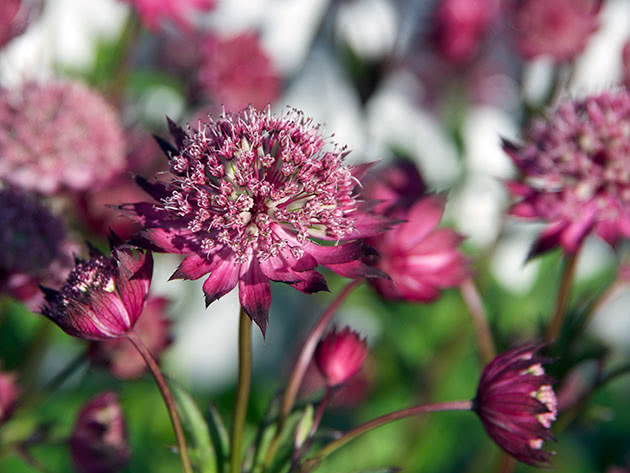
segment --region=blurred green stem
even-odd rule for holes
[[[305,461],[300,469],[300,473],[309,473],[319,466],[322,460],[335,451],[357,437],[380,426],[402,419],[430,412],[472,410],[472,401],[454,401],[439,403],[422,405],[393,412],[379,417],[365,423],[348,432],[338,439],[331,442],[322,448],[315,457]]]
[[[269,467],[279,446],[279,442],[282,431],[295,402],[301,384],[316,347],[330,321],[342,303],[355,288],[361,283],[361,279],[356,279],[348,283],[329,306],[313,328],[309,334],[304,344],[293,369],[283,396],[278,424],[276,431],[265,456],[264,463],[265,470]]]
[[[143,358],[154,377],[161,393],[168,411],[173,426],[183,470],[186,473],[193,473],[192,465],[190,460],[185,436],[173,396],[163,375],[157,363],[147,347],[133,330],[127,333],[127,337],[133,344]]]
[[[303,444],[295,449],[291,468],[289,471],[290,473],[296,469],[303,454],[308,454],[313,442],[313,438],[318,429],[325,410],[332,396],[333,388],[327,385],[324,395],[319,404],[313,418],[313,423]]]
[[[563,270],[562,277],[556,301],[556,305],[553,317],[545,335],[546,342],[553,342],[558,336],[562,329],[566,315],[570,294],[571,286],[574,278],[580,247],[575,252],[567,254]]]
[[[230,469],[231,473],[240,473],[241,469],[241,454],[246,416],[250,391],[252,362],[252,349],[251,332],[252,322],[250,317],[241,309],[240,313],[239,328],[239,362],[238,381],[230,447]]]
[[[485,308],[477,287],[473,279],[469,276],[460,286],[460,290],[462,297],[468,308],[475,328],[479,347],[484,364],[488,364],[496,355],[495,345],[493,337],[487,318]]]
[[[112,78],[107,87],[107,95],[111,104],[115,107],[120,110],[122,105],[126,87],[129,77],[132,64],[134,50],[141,31],[141,25],[136,13],[132,11],[128,16],[121,33],[119,60]]]

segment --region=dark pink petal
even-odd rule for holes
[[[290,283],[291,286],[301,291],[301,292],[309,294],[322,291],[329,291],[325,278],[319,272],[315,271],[309,271],[300,274],[305,278],[295,283]]]
[[[561,221],[548,225],[547,227],[532,246],[526,259],[529,260],[543,253],[560,245],[562,234],[568,224],[567,222]]]
[[[248,266],[244,265],[241,268],[241,273],[239,283],[239,297],[242,308],[260,328],[263,335],[265,335],[268,318],[269,309],[271,304],[271,296],[269,280],[263,273],[260,268],[258,262],[252,259]]]
[[[358,278],[382,278],[389,279],[389,276],[382,270],[374,266],[366,264],[358,259],[347,263],[337,264],[330,264],[324,265],[334,272],[344,277],[355,279]]]
[[[241,270],[241,266],[235,262],[233,254],[224,259],[217,259],[211,270],[210,274],[203,284],[203,290],[205,294],[206,307],[216,300],[222,297],[234,288],[238,282],[239,274]]]
[[[177,269],[169,279],[170,280],[179,279],[196,280],[210,272],[215,264],[213,264],[214,259],[210,260],[204,256],[195,255],[191,255],[184,258]]]
[[[416,243],[422,240],[439,225],[443,212],[444,203],[442,199],[435,196],[431,196],[423,199],[416,203],[410,210],[406,216],[407,221],[396,228],[397,237],[399,238],[400,244],[408,248],[414,247]]]
[[[116,286],[116,290],[120,299],[123,303],[129,315],[132,328],[135,322],[141,314],[147,297],[149,292],[153,271],[153,258],[151,252],[137,252],[135,257],[130,250],[124,249],[113,252],[119,261],[119,279]]]

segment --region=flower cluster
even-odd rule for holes
[[[364,166],[352,168],[344,165],[345,150],[327,144],[318,126],[299,112],[291,110],[280,117],[250,108],[238,114],[226,114],[187,132],[171,123],[176,148],[162,142],[169,155],[170,175],[167,182],[138,181],[158,203],[139,203],[126,206],[144,227],[148,246],[168,252],[188,255],[172,278],[196,279],[210,273],[203,286],[207,304],[223,296],[238,284],[241,305],[249,316],[265,331],[271,298],[269,280],[282,281],[306,293],[325,290],[327,286],[323,276],[314,269],[320,264],[348,277],[379,276],[383,273],[365,263],[373,254],[360,239],[384,232],[387,220],[369,212],[369,205],[358,198],[357,179],[366,171]]]
[[[511,208],[511,213],[520,217],[541,219],[549,222],[547,227],[532,250],[532,256],[561,244],[567,252],[575,252],[587,235],[593,230],[604,240],[614,245],[621,236],[630,237],[630,172],[627,158],[630,152],[630,91],[618,90],[580,100],[564,101],[546,118],[534,121],[522,146],[505,141],[504,148],[522,172],[522,181],[510,183],[510,190],[521,199]]]
[[[16,186],[46,194],[69,190],[83,190],[100,186],[122,170],[125,164],[124,139],[115,111],[97,94],[78,82],[56,82],[44,83],[26,82],[19,91],[0,88],[0,178]]]

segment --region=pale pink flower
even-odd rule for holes
[[[329,386],[333,387],[343,384],[355,375],[361,368],[368,353],[366,340],[360,337],[360,335],[349,327],[346,327],[340,331],[334,329],[325,336],[318,344],[314,354],[314,358],[317,366]]]
[[[213,8],[215,4],[215,0],[122,0],[127,3],[131,4],[137,11],[144,25],[150,29],[156,29],[162,22],[167,21],[173,22],[181,28],[187,29],[191,27],[191,22],[194,15],[200,11],[207,11]]]
[[[560,245],[568,252],[575,252],[591,230],[613,246],[622,236],[630,237],[630,167],[628,159],[630,152],[630,90],[619,90],[578,100],[565,100],[544,119],[537,119],[528,131],[523,144],[518,146],[505,140],[504,148],[522,172],[521,181],[509,183],[509,188],[519,199],[510,212],[519,217],[544,220],[548,225],[532,249],[532,256]]]
[[[47,194],[68,190],[81,190],[102,186],[113,176],[123,170],[125,164],[124,139],[115,110],[99,95],[78,82],[53,82],[40,84],[28,81],[18,90],[0,89],[0,179],[25,189]]]
[[[345,149],[328,144],[317,126],[300,112],[292,110],[280,116],[250,108],[240,113],[224,115],[187,131],[170,122],[176,146],[161,142],[169,156],[170,172],[165,181],[152,183],[139,179],[140,183],[157,202],[145,202],[124,206],[143,226],[146,247],[187,255],[172,278],[196,279],[210,273],[203,286],[207,305],[223,296],[238,284],[241,307],[265,331],[271,299],[269,280],[282,281],[306,293],[327,289],[325,278],[314,269],[321,264],[346,277],[382,276],[381,272],[367,264],[374,253],[361,240],[366,237],[381,233],[387,228],[388,220],[369,212],[369,204],[359,198],[358,180],[366,170],[366,166],[349,167],[344,164]],[[318,240],[330,242],[323,246]]]

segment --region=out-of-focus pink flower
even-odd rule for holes
[[[23,33],[33,18],[38,13],[39,9],[32,1],[16,0],[3,0],[0,3],[0,49],[15,37]]]
[[[359,334],[348,327],[346,327],[340,331],[334,329],[325,336],[318,344],[314,354],[314,358],[318,368],[324,377],[328,385],[332,387],[343,384],[355,375],[361,368],[368,352],[365,339],[362,339]]]
[[[258,35],[254,33],[244,33],[231,37],[222,37],[212,34],[208,34],[201,39],[201,48],[200,65],[198,81],[201,87],[212,102],[218,105],[223,105],[228,112],[237,112],[250,105],[256,108],[263,108],[276,100],[280,90],[280,77],[270,58],[261,45]]]
[[[44,84],[28,82],[19,90],[0,89],[0,179],[28,190],[49,194],[65,190],[82,190],[102,186],[113,176],[123,170],[125,164],[124,139],[115,110],[104,101],[102,97],[78,82],[52,82]]]
[[[92,342],[90,349],[90,357],[98,363],[106,365],[114,376],[121,379],[129,379],[136,378],[142,375],[146,369],[146,363],[130,341],[125,339],[112,339],[107,341]],[[135,326],[134,330],[155,358],[159,359],[160,355],[172,340],[170,330],[171,322],[164,313],[169,302],[166,298],[158,297],[150,297],[147,301],[142,314]]]
[[[187,29],[191,28],[191,21],[195,13],[201,11],[208,11],[213,8],[215,4],[215,0],[122,0],[127,3],[131,4],[137,11],[144,25],[150,29],[156,29],[162,22],[167,21],[175,22],[180,28]]]
[[[16,402],[19,396],[20,391],[15,380],[15,375],[11,373],[0,372],[0,425],[10,418],[16,405]]]
[[[132,251],[126,248],[114,248],[109,258],[92,248],[90,258],[86,261],[78,259],[76,264],[60,291],[44,288],[46,304],[42,309],[42,314],[49,318],[68,334],[82,339],[103,340],[121,337],[131,330],[142,313],[149,290],[153,268],[153,260],[150,252],[137,252],[136,256]]]
[[[271,299],[269,280],[285,282],[303,292],[310,293],[327,289],[326,280],[314,269],[321,264],[346,277],[380,277],[383,273],[365,262],[374,252],[363,243],[363,238],[381,233],[387,229],[389,220],[370,212],[368,203],[359,198],[357,180],[365,173],[365,165],[352,168],[344,165],[345,149],[327,145],[317,125],[295,109],[280,116],[250,108],[238,114],[227,114],[187,131],[169,122],[177,148],[162,142],[169,155],[170,173],[167,181],[151,183],[138,178],[139,183],[157,202],[143,202],[124,206],[142,224],[148,248],[187,255],[172,278],[197,279],[210,273],[203,286],[207,305],[223,296],[238,284],[241,307],[265,331]],[[321,245],[315,239],[330,241],[331,245]]]
[[[378,208],[379,212],[403,222],[383,235],[368,239],[368,243],[379,253],[377,267],[390,276],[391,280],[383,279],[369,281],[383,297],[392,300],[404,300],[420,302],[428,302],[438,298],[441,289],[456,286],[462,282],[469,273],[466,260],[457,247],[463,238],[451,229],[437,228],[442,217],[444,202],[439,196],[423,196],[425,188],[420,175],[414,165],[404,161],[384,169],[367,182],[365,193],[369,198],[382,201]]]
[[[516,0],[513,5],[513,27],[517,49],[524,58],[529,59],[544,55],[549,56],[558,62],[571,60],[582,51],[591,35],[598,27],[598,15],[602,2],[601,0]]]
[[[94,397],[85,404],[79,413],[69,441],[72,459],[78,473],[116,473],[123,469],[129,461],[130,453],[126,424],[117,394],[113,392],[105,392]]]
[[[577,251],[585,237],[592,231],[613,246],[621,236],[630,237],[630,169],[627,162],[630,151],[630,90],[618,90],[580,100],[562,102],[546,119],[536,120],[528,131],[524,144],[520,146],[504,141],[504,148],[522,172],[522,180],[508,184],[510,189],[520,200],[511,208],[511,213],[520,217],[545,220],[549,224],[531,250],[531,257],[560,245],[569,253]]]
[[[488,435],[505,451],[520,461],[535,466],[547,465],[553,453],[542,450],[543,442],[554,438],[549,428],[557,416],[557,400],[551,385],[553,381],[545,372],[542,365],[550,361],[536,353],[543,347],[539,344],[529,344],[509,350],[498,356],[484,368],[479,384],[476,397],[473,403],[473,408],[480,418]]]
[[[38,284],[61,284],[72,268],[72,250],[77,249],[68,237],[64,223],[54,215],[34,196],[11,187],[0,189],[0,291],[8,293],[25,304],[32,310],[37,309],[43,300]]]
[[[630,39],[625,44],[622,51],[622,84],[628,89],[630,89]]]
[[[487,30],[498,11],[498,6],[496,0],[441,0],[436,10],[434,22],[434,37],[439,51],[446,60],[457,63],[471,60],[478,52],[481,43]]]

